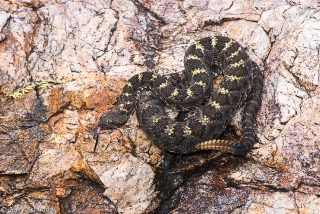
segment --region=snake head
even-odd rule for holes
[[[94,139],[96,140],[94,150],[95,153],[96,149],[98,143],[99,135],[102,129],[114,129],[124,124],[128,120],[128,116],[124,114],[122,114],[118,112],[113,112],[111,111],[100,117],[98,125],[98,127],[94,129]]]
[[[128,118],[128,116],[119,112],[115,112],[109,111],[111,112],[108,112],[104,115],[100,117],[98,125],[102,130],[107,129],[114,129],[120,126],[121,126],[127,122]]]

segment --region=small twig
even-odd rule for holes
[[[12,93],[6,95],[4,96],[11,97],[14,99],[18,98],[34,89],[35,87],[44,88],[45,88],[49,86],[49,84],[58,84],[58,82],[54,80],[47,80],[49,81],[44,81],[27,86],[23,88],[21,88]]]

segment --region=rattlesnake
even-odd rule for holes
[[[185,64],[185,71],[164,76],[151,72],[145,72],[132,76],[123,88],[122,94],[115,107],[100,118],[98,126],[104,129],[114,129],[124,124],[137,108],[137,116],[140,126],[151,140],[163,149],[175,153],[184,154],[206,149],[220,150],[238,155],[245,155],[252,147],[255,140],[254,126],[255,122],[255,117],[260,106],[263,83],[263,75],[257,64],[250,59],[245,50],[239,43],[229,38],[220,36],[213,36],[200,39],[186,51],[184,60]],[[216,140],[225,129],[231,118],[243,103],[246,103],[243,116],[242,131],[242,143],[224,140]],[[165,110],[165,104],[185,113],[193,109],[193,115],[182,121],[178,121],[169,117]],[[214,87],[212,82],[221,79]]]

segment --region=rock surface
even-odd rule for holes
[[[183,1],[163,0],[158,1],[138,0],[89,0],[76,1],[62,0],[3,0],[0,6],[0,213],[172,213],[320,213],[320,90],[319,86],[320,54],[320,4],[315,1],[278,1],[274,0],[232,1],[187,0]],[[115,103],[126,80],[133,75],[143,71],[150,70],[165,74],[184,70],[183,57],[187,47],[197,39],[214,35],[223,35],[233,38],[245,47],[250,56],[265,71],[262,107],[257,118],[257,134],[259,139],[253,151],[245,157],[203,152],[182,156],[166,153],[154,145],[140,129],[134,115],[127,124],[115,130],[102,131],[97,150],[94,154],[93,128],[97,125],[99,117]],[[14,99],[12,94],[19,89],[27,89]],[[44,81],[55,80],[56,85]]]

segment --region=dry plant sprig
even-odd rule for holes
[[[51,84],[58,84],[58,82],[54,80],[47,80],[49,81],[44,81],[37,83],[31,84],[33,85],[29,85],[23,88],[21,88],[12,93],[6,95],[7,97],[11,97],[15,99],[18,98],[34,89],[35,87],[44,88],[48,87],[50,83]]]

